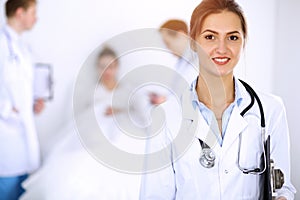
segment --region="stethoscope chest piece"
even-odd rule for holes
[[[200,164],[204,167],[207,168],[212,168],[214,166],[215,162],[215,154],[211,148],[203,148],[202,151],[202,153],[199,159]]]

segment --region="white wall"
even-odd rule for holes
[[[300,0],[280,0],[278,6],[276,18],[277,23],[276,28],[276,48],[274,78],[274,92],[282,97],[286,106],[289,125],[290,127],[291,153],[292,161],[291,159],[292,176],[292,180],[298,191],[295,199],[300,199],[300,176],[299,172],[300,164],[300,160],[299,155],[300,149],[299,140],[300,142],[299,125],[299,118],[300,108],[299,104],[300,100],[300,90],[299,92],[300,81],[299,77],[300,71],[300,63],[299,65],[300,52],[299,48],[300,44],[300,26],[299,22],[300,14],[299,12],[300,8]]]
[[[128,0],[39,0],[38,9],[39,20],[34,29],[26,35],[37,55],[40,61],[49,62],[54,66],[55,96],[54,101],[48,103],[45,111],[42,115],[36,118],[38,131],[40,136],[43,153],[46,154],[54,143],[61,136],[58,130],[71,118],[73,82],[81,66],[92,51],[105,41],[122,32],[140,28],[157,28],[163,21],[174,17],[183,19],[188,22],[193,9],[201,0],[178,1],[170,0],[154,0],[150,1]],[[299,109],[296,105],[297,100],[284,88],[291,87],[290,75],[296,76],[292,80],[296,83],[297,66],[295,66],[299,57],[299,51],[294,41],[298,39],[299,44],[299,31],[295,33],[293,27],[299,17],[291,18],[290,9],[294,11],[293,15],[297,16],[296,7],[300,5],[298,0],[280,0],[281,9],[277,9],[279,5],[279,1],[268,0],[260,1],[238,0],[244,9],[249,25],[249,39],[245,55],[241,62],[238,74],[259,89],[268,92],[274,91],[283,96],[286,103],[291,126],[292,138],[296,139],[296,122],[296,114]],[[300,161],[296,157],[296,142],[292,140],[293,172],[293,177],[300,177],[296,170],[299,165],[295,160]],[[4,22],[4,15],[1,10],[0,20],[1,26]],[[2,9],[5,0],[0,0]],[[293,49],[288,51],[289,44]],[[286,55],[286,51],[292,53]]]
[[[256,89],[264,91],[269,93],[272,89],[272,85],[273,79],[272,74],[274,62],[274,48],[275,34],[274,36],[276,20],[275,22],[276,8],[276,1],[272,0],[257,1],[241,0],[237,0],[241,5],[245,12],[247,20],[249,31],[249,37],[246,46],[245,61],[242,65],[246,68],[244,72],[246,80],[252,84]]]

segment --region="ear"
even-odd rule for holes
[[[15,13],[15,16],[18,17],[24,16],[23,15],[25,11],[24,8],[20,7],[18,8],[17,9]]]

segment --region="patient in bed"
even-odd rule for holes
[[[45,161],[43,167],[29,178],[23,185],[26,191],[21,200],[54,200],[83,200],[98,199],[121,200],[134,200],[139,198],[140,180],[141,175],[130,174],[119,172],[97,161],[85,148],[81,142],[79,136],[76,131],[76,126],[82,127],[88,132],[90,128],[86,112],[83,112],[75,124],[74,120],[70,120],[70,124],[60,130],[65,133],[66,137],[62,138],[59,144],[55,146],[50,154]],[[100,75],[99,84],[95,92],[94,104],[90,105],[86,110],[93,109],[99,126],[107,140],[122,150],[133,153],[143,153],[145,147],[143,143],[128,137],[121,132],[115,121],[128,116],[128,112],[136,113],[135,118],[137,124],[144,121],[142,113],[144,112],[138,109],[143,107],[144,99],[137,97],[129,104],[127,99],[121,99],[127,95],[122,95],[122,91],[127,92],[126,85],[119,85],[117,78],[119,67],[119,62],[115,53],[111,48],[104,47],[97,58],[97,70]],[[118,100],[112,102],[113,97]],[[121,116],[117,118],[113,116]]]

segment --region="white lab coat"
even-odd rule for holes
[[[197,77],[199,73],[198,64],[199,63],[198,56],[194,51],[189,48],[187,48],[184,53],[178,60],[178,61],[175,66],[175,70],[184,77],[187,82],[188,82],[190,86],[191,84]]]
[[[195,110],[191,102],[191,92],[187,91],[182,99],[183,105],[183,114],[182,131],[178,134],[183,134],[186,138],[191,137],[189,145],[185,145],[184,150],[175,150],[182,148],[182,144],[173,145],[172,152],[173,156],[168,155],[171,165],[159,171],[145,175],[142,182],[140,199],[167,200],[175,199],[178,200],[205,199],[209,200],[232,199],[240,199],[255,200],[259,199],[259,176],[256,175],[244,174],[239,170],[237,163],[238,153],[239,135],[242,134],[242,139],[240,151],[240,166],[244,168],[255,168],[260,161],[260,157],[262,153],[260,119],[260,115],[257,103],[243,117],[239,114],[250,102],[250,96],[242,85],[238,82],[238,86],[244,99],[239,107],[235,106],[232,112],[225,135],[222,147],[220,146],[197,107]],[[280,168],[284,172],[285,180],[283,188],[278,191],[278,195],[283,195],[289,200],[294,198],[295,189],[290,181],[289,135],[284,105],[279,98],[261,93],[257,93],[263,104],[266,121],[266,133],[271,135],[271,159],[274,159],[276,168]],[[202,167],[199,162],[201,151],[201,147],[198,138],[206,142],[214,151],[216,155],[215,166],[209,169]],[[169,143],[176,136],[168,136]],[[166,140],[161,145],[167,145]]]
[[[0,115],[0,176],[14,176],[26,173],[29,173],[37,169],[40,163],[40,157],[39,146],[34,123],[33,112],[33,65],[29,49],[26,46],[21,40],[18,34],[8,26],[4,26],[0,31]],[[17,109],[18,113],[14,112],[13,108]]]
[[[175,72],[172,78],[171,89],[173,89],[176,93],[181,94],[183,89],[187,88],[185,87],[187,86],[191,86],[192,82],[196,79],[199,73],[198,64],[199,63],[198,56],[196,53],[189,48],[187,48],[182,56],[178,58],[178,60],[174,68]]]

